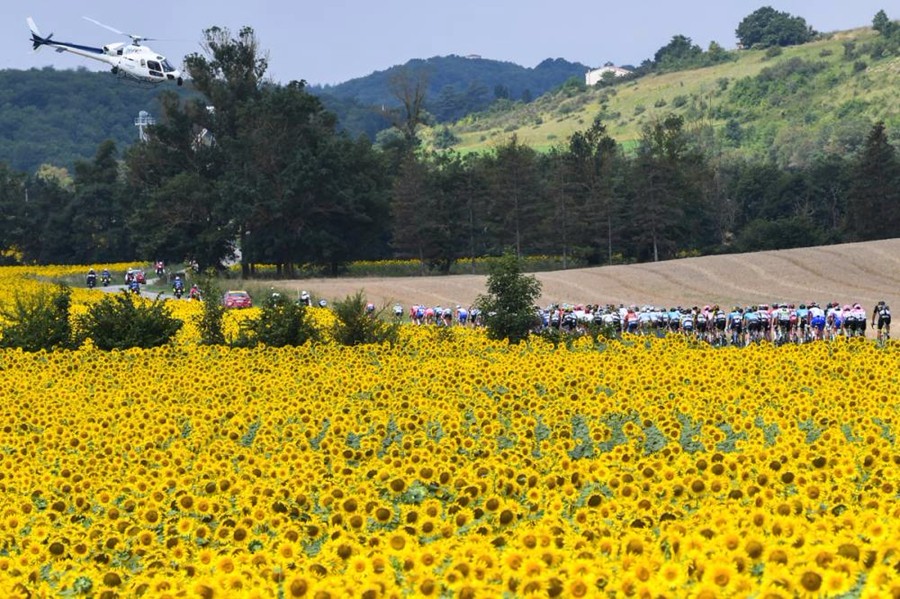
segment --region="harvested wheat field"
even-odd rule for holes
[[[535,273],[542,284],[541,306],[551,303],[649,304],[662,306],[718,304],[725,305],[746,305],[784,301],[797,303],[815,301],[860,302],[868,311],[879,299],[900,307],[900,238],[887,240],[764,252],[692,258],[645,264],[598,267]],[[279,282],[279,286],[298,291],[304,288],[313,294],[333,301],[362,290],[368,299],[380,307],[398,302],[405,306],[416,304],[435,305],[470,305],[485,288],[485,275],[455,275],[442,277],[416,277],[313,279]]]

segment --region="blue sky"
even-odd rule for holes
[[[25,18],[32,15],[44,34],[53,33],[56,40],[96,45],[119,41],[118,36],[80,18],[86,15],[121,30],[161,40],[149,44],[178,67],[186,54],[198,51],[203,29],[216,25],[237,32],[243,25],[254,28],[262,48],[269,52],[269,75],[278,82],[304,78],[310,83],[335,84],[417,58],[451,54],[473,54],[532,67],[547,58],[563,58],[596,67],[609,60],[617,64],[637,64],[650,57],[674,35],[683,33],[705,49],[713,39],[729,49],[736,45],[734,31],[741,19],[763,5],[805,18],[810,25],[823,32],[869,26],[875,13],[883,7],[892,19],[900,19],[900,10],[894,0],[773,0],[766,2],[739,0],[637,0],[631,3],[582,0],[515,0],[435,2],[431,0],[299,0],[219,0],[155,0],[150,2],[42,0],[21,3],[4,0],[0,5],[0,68],[30,69],[49,65],[62,70],[82,66],[97,70],[102,64],[45,49],[32,54]]]

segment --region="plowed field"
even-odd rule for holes
[[[814,301],[860,302],[868,311],[879,299],[900,307],[900,238],[879,241],[774,251],[693,258],[646,264],[597,267],[538,273],[534,275],[542,282],[541,306],[550,303],[650,304],[669,307],[679,305],[689,306],[717,303],[721,305],[747,305],[780,301],[799,303]],[[370,300],[380,306],[398,302],[405,306],[414,304],[439,305],[469,305],[485,290],[485,275],[454,275],[442,277],[415,277],[312,279],[279,282],[283,288],[310,291],[314,296],[336,300],[362,289]]]

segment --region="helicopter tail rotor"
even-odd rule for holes
[[[31,40],[33,44],[33,51],[37,51],[42,45],[47,45],[50,41],[53,35],[52,33],[46,37],[42,37],[34,21],[30,16],[26,20],[32,35]]]

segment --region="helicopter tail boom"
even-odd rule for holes
[[[52,40],[53,33],[45,37],[41,36],[40,32],[32,18],[28,16],[27,21],[32,35],[31,39],[33,46],[33,50],[37,50],[42,46],[48,46],[56,49],[57,52],[67,51],[91,58],[103,59],[95,55],[104,55],[104,50],[100,48],[71,43]]]

